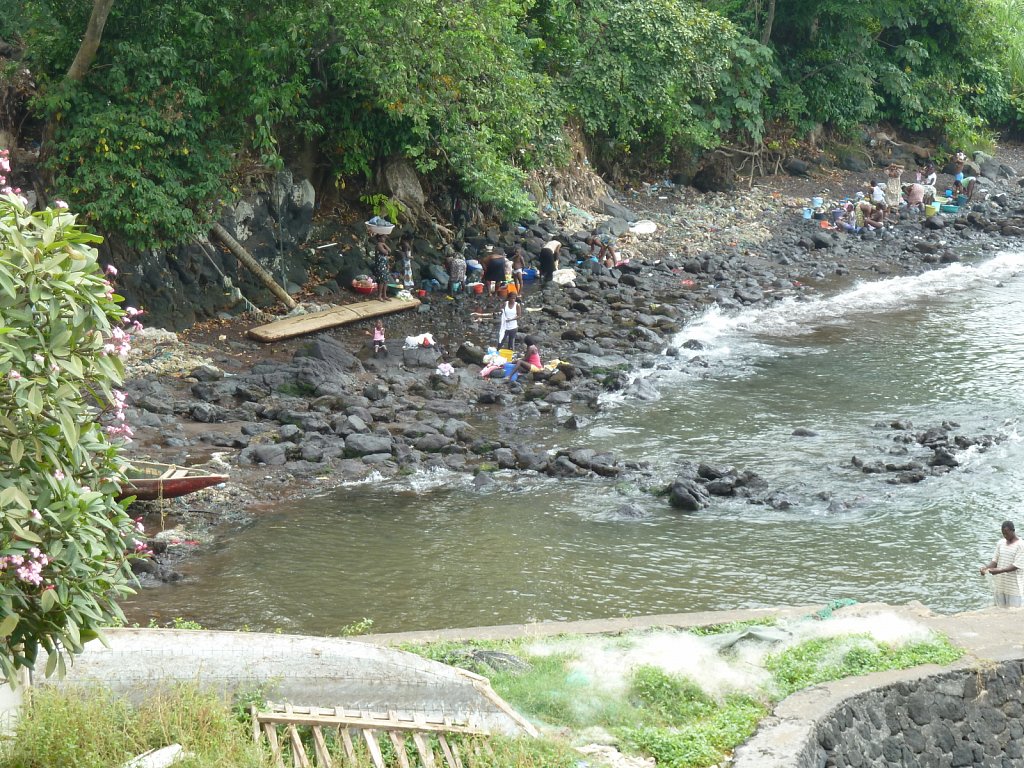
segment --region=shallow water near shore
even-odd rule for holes
[[[713,309],[689,324],[677,341],[700,340],[706,347],[641,372],[662,394],[655,403],[617,394],[583,431],[542,430],[543,446],[607,448],[623,459],[649,462],[661,485],[673,478],[673,466],[685,458],[752,470],[793,502],[784,510],[719,499],[708,510],[686,515],[630,483],[555,480],[498,473],[494,487],[476,492],[468,476],[440,473],[358,484],[260,516],[252,526],[224,538],[214,552],[185,564],[186,582],[146,590],[124,605],[131,622],[189,617],[208,627],[333,634],[366,616],[377,632],[813,603],[843,598],[901,603],[916,599],[943,613],[982,607],[992,599],[976,567],[990,558],[1002,519],[1020,517],[1024,495],[1024,448],[1019,421],[1024,410],[1024,253],[1005,253],[971,266],[956,264],[924,274],[859,284],[826,297],[781,302],[728,315]],[[893,419],[911,420],[916,431],[955,420],[957,435],[996,435],[1002,440],[988,451],[965,451],[960,468],[914,485],[891,485],[852,466],[851,457],[893,460]],[[618,510],[628,503],[644,514],[623,519]],[[791,435],[797,426],[816,431],[814,438]],[[685,362],[695,354],[705,359],[706,368]]]

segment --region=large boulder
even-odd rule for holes
[[[362,372],[363,368],[358,358],[350,352],[337,340],[328,336],[321,336],[314,339],[295,352],[294,358],[309,358],[326,362],[331,366],[343,371]]]
[[[691,477],[681,476],[673,481],[669,487],[669,502],[672,507],[686,511],[694,512],[709,506],[710,500],[708,493],[703,486]]]
[[[345,439],[345,453],[350,457],[378,454],[390,454],[392,450],[393,439],[387,435],[353,433]]]
[[[442,361],[442,355],[436,346],[432,347],[419,347],[405,348],[402,351],[402,363],[407,367],[434,368]]]
[[[733,190],[735,186],[735,173],[731,161],[724,155],[716,153],[703,161],[692,180],[692,186],[702,192],[725,192]]]
[[[598,201],[601,211],[605,214],[614,218],[621,219],[628,222],[639,220],[640,216],[630,209],[616,202],[609,197],[603,196]]]
[[[399,156],[395,156],[387,161],[383,171],[383,180],[392,198],[396,199],[406,208],[405,212],[414,220],[420,220],[426,216],[425,207],[426,197],[417,172],[407,160]]]
[[[793,157],[789,157],[784,160],[782,166],[785,171],[791,175],[796,176],[809,176],[811,167],[809,163],[798,158]]]

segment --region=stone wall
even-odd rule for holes
[[[733,768],[805,768],[890,766],[940,768],[967,766],[1024,766],[1021,738],[1024,734],[1024,661],[1013,660],[934,673],[920,670],[873,675],[799,693],[782,703],[772,719],[747,744],[737,750]]]
[[[815,766],[908,766],[936,767],[1024,765],[1021,738],[1024,734],[1020,716],[1024,713],[1022,683],[1024,662],[1011,661],[985,668],[962,669],[913,681],[898,683],[864,693],[845,702],[818,725]]]

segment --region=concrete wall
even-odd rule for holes
[[[19,684],[13,688],[6,683],[0,684],[0,735],[11,733],[16,722],[23,699],[24,692],[29,684],[29,674],[23,670],[19,674]]]

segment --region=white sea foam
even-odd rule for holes
[[[860,283],[844,292],[831,296],[806,299],[787,298],[775,304],[747,309],[736,313],[726,313],[716,306],[711,307],[676,336],[674,342],[677,346],[690,339],[702,342],[715,357],[729,357],[734,346],[749,344],[751,337],[792,337],[812,332],[823,324],[844,323],[858,316],[900,309],[929,298],[958,294],[973,287],[1001,282],[1024,271],[1024,252],[1005,252],[972,267],[959,263],[920,274]]]

